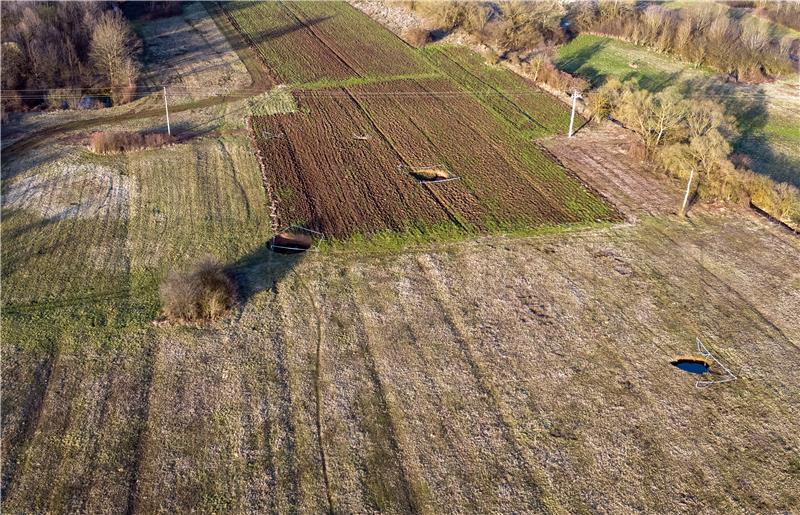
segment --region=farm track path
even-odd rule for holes
[[[258,47],[246,43],[244,33],[231,24],[236,22],[225,10],[218,6],[207,6],[208,11],[221,31],[236,51],[251,76],[252,82],[249,86],[231,92],[225,95],[217,96],[170,106],[170,113],[177,113],[227,104],[262,94],[276,83],[269,73],[263,58],[258,56],[253,49]],[[3,149],[4,159],[9,158],[35,147],[58,135],[72,131],[90,129],[100,125],[165,116],[161,106],[150,108],[144,105],[132,111],[110,116],[101,116],[84,120],[77,120],[41,129],[34,134],[21,138]]]
[[[300,274],[292,270],[292,273],[303,290],[307,295],[316,319],[316,341],[314,375],[315,407],[315,417],[316,423],[317,443],[319,450],[326,497],[329,513],[333,513],[333,503],[331,493],[328,471],[327,461],[322,434],[322,406],[320,380],[321,372],[321,355],[323,340],[324,339],[323,332],[321,315],[313,294],[309,287]]]

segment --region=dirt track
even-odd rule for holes
[[[235,49],[251,76],[252,82],[248,87],[233,91],[223,95],[218,95],[170,106],[170,113],[179,113],[238,101],[263,93],[276,84],[269,76],[248,44],[242,40],[241,35],[230,25],[228,20],[217,11],[214,4],[209,3],[207,7],[218,27]],[[164,108],[160,103],[155,107],[149,107],[150,102],[143,104],[142,108],[114,115],[103,115],[92,118],[78,120],[42,128],[31,134],[22,137],[2,149],[4,161],[65,133],[78,130],[88,130],[98,126],[154,117],[164,117]]]
[[[550,152],[561,163],[578,174],[580,178],[607,198],[631,220],[643,215],[660,215],[676,213],[682,199],[681,190],[675,182],[663,175],[646,168],[641,159],[641,144],[633,133],[610,122],[597,126],[588,126],[576,133],[574,137],[558,136],[540,140],[540,144]]]

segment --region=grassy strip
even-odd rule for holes
[[[563,103],[537,87],[529,81],[506,68],[488,65],[482,57],[468,48],[456,45],[430,45],[422,50],[425,56],[456,82],[474,95],[477,100],[488,109],[496,113],[517,129],[522,130],[531,137],[540,137],[550,135],[560,131],[567,126],[569,118],[569,110]]]
[[[406,80],[419,80],[444,78],[444,75],[440,72],[428,72],[427,73],[373,76],[365,76],[351,77],[343,79],[331,79],[327,78],[314,81],[306,82],[291,83],[289,86],[292,90],[301,91],[309,91],[340,88],[383,83]]]
[[[461,230],[451,224],[444,224],[433,227],[407,229],[403,232],[383,231],[368,235],[357,233],[345,239],[326,239],[321,242],[318,248],[323,255],[334,254],[397,254],[406,252],[427,251],[438,245],[462,242],[473,239],[478,236],[500,236],[516,238],[533,237],[556,234],[562,234],[590,230],[602,229],[614,226],[618,222],[610,221],[589,221],[581,222],[532,226],[525,224],[491,224],[489,228],[480,232],[469,230]]]

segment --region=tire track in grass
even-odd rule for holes
[[[797,350],[800,350],[800,345],[787,336],[782,329],[775,324],[771,319],[747,298],[736,288],[728,282],[723,279],[718,273],[706,266],[702,252],[702,242],[701,245],[701,254],[699,259],[694,252],[688,251],[684,251],[683,255],[691,259],[700,270],[702,275],[701,280],[703,284],[703,289],[708,288],[717,291],[724,290],[727,295],[720,295],[721,298],[729,298],[732,296],[737,299],[753,313],[767,326],[778,334],[785,341]],[[665,230],[653,225],[653,229],[662,237],[670,241],[675,248],[681,249],[686,247],[680,244],[674,237],[668,234]]]
[[[370,284],[382,286],[369,289],[358,304],[366,309],[365,319],[375,340],[375,355],[390,392],[399,392],[393,398],[402,411],[397,423],[411,434],[402,442],[409,469],[416,472],[411,479],[422,478],[418,488],[422,505],[431,511],[447,511],[449,506],[456,505],[469,512],[523,512],[542,509],[537,490],[529,488],[524,463],[507,437],[490,399],[476,379],[453,330],[434,298],[428,279],[417,266],[414,273],[415,257],[411,255],[401,263],[387,268],[368,268]]]
[[[90,421],[88,425],[96,429],[98,433],[92,442],[87,461],[95,463],[99,461],[102,463],[102,454],[104,450],[101,446],[103,424],[106,420],[109,412],[115,379],[115,375],[121,368],[121,351],[117,350],[115,357],[111,361],[107,374],[104,379],[103,392],[99,401],[98,412],[96,419],[94,421]],[[86,488],[80,492],[82,498],[79,512],[87,513],[93,511],[86,506],[90,501],[90,495],[93,487],[97,486],[102,489],[107,478],[103,476],[98,478],[95,474],[90,473],[88,478],[84,477],[80,481],[81,486]]]
[[[365,323],[363,314],[356,299],[355,288],[355,281],[351,268],[346,271],[348,284],[347,291],[348,296],[352,301],[351,312],[355,314],[356,330],[359,334],[360,349],[369,380],[376,395],[380,413],[386,421],[386,443],[392,454],[397,457],[398,461],[396,468],[399,473],[402,491],[396,500],[403,510],[416,513],[420,512],[420,508],[416,493],[410,483],[409,476],[398,440],[398,430],[392,414],[395,410],[391,408],[386,392],[386,388],[381,378],[377,368],[376,362],[369,345],[370,335]]]
[[[38,428],[43,410],[44,402],[50,391],[52,372],[60,358],[59,350],[54,350],[47,357],[41,367],[41,372],[34,375],[41,380],[34,381],[34,385],[40,388],[30,388],[23,404],[23,410],[28,413],[23,416],[24,420],[19,436],[10,442],[5,417],[3,417],[3,451],[8,450],[7,455],[4,451],[2,470],[2,482],[0,486],[0,496],[5,502],[9,497],[9,492],[14,484],[20,461],[25,455],[31,439]]]
[[[497,414],[506,440],[522,460],[528,474],[526,482],[530,488],[538,493],[538,497],[542,504],[541,508],[547,513],[558,514],[567,513],[550,490],[546,474],[526,457],[517,435],[516,425],[511,415],[507,414],[499,394],[491,384],[488,374],[484,367],[478,362],[471,339],[465,325],[452,307],[453,303],[442,279],[434,267],[430,255],[418,255],[416,260],[421,271],[429,278],[435,301],[440,305],[445,318],[463,351],[468,365],[481,388]]]
[[[143,393],[141,415],[138,419],[139,424],[135,432],[136,434],[134,446],[133,459],[130,469],[131,475],[128,485],[128,497],[125,513],[129,515],[136,513],[138,492],[137,485],[145,451],[145,439],[147,430],[149,423],[150,413],[151,397],[153,389],[153,381],[155,369],[155,361],[158,350],[158,338],[152,338],[152,342],[145,356],[145,366],[146,374],[143,379]]]
[[[447,484],[440,484],[429,468],[431,464],[425,457],[431,450],[424,441],[420,444],[420,434],[404,435],[405,431],[397,431],[399,445],[400,439],[404,439],[401,458],[417,462],[416,467],[413,463],[404,466],[409,469],[407,476],[414,479],[416,486],[413,490],[417,512],[435,512],[436,501],[443,496],[443,492],[451,491],[455,487],[451,482],[455,477],[460,481],[455,488],[469,483],[469,473],[462,467],[447,471]],[[395,349],[390,349],[395,359],[399,359],[413,371],[415,365],[421,369],[435,367],[430,357],[420,344],[427,338],[408,322],[417,316],[408,309],[406,302],[393,302],[392,307],[398,311],[388,318],[399,323],[397,328],[380,324],[381,333],[376,329],[377,322],[367,323],[363,306],[369,306],[370,301],[362,297],[358,305],[365,329],[371,339],[379,341],[389,332],[395,337],[389,339],[394,343],[401,341],[411,342],[414,353],[413,358],[395,353]],[[431,405],[438,407],[446,407],[446,402],[442,396],[443,386],[434,373],[423,373],[415,383],[415,387],[423,388],[431,395]],[[460,444],[458,437],[460,432],[444,425],[442,419],[427,425],[424,431],[435,432],[437,439],[443,442],[442,449],[457,450]],[[479,511],[476,499],[469,493],[458,491],[464,495],[470,511]],[[375,277],[377,284],[390,284],[391,278],[379,275]],[[438,495],[436,499],[432,498],[430,483],[434,482]],[[405,378],[411,375],[405,367],[400,374]],[[439,459],[438,450],[434,448],[432,454]],[[402,418],[398,417],[397,427],[402,425]],[[415,425],[411,424],[412,433]],[[391,384],[391,376],[387,381]]]
[[[280,290],[276,287],[272,301],[272,310],[281,324],[281,328],[276,331],[275,337],[271,338],[276,378],[275,382],[276,388],[275,395],[278,401],[273,417],[278,427],[273,428],[267,419],[265,426],[265,434],[275,433],[280,435],[283,441],[276,443],[277,448],[271,452],[271,466],[276,482],[276,489],[282,486],[279,471],[281,467],[280,459],[282,454],[285,456],[287,473],[285,495],[289,506],[296,506],[299,502],[299,484],[301,480],[296,460],[298,449],[297,427],[292,415],[292,386],[287,355],[287,335],[283,327],[283,317],[287,310],[279,298]]]
[[[301,275],[293,269],[291,271],[298,283],[307,295],[312,307],[316,321],[316,330],[317,336],[315,356],[314,375],[314,384],[316,411],[316,423],[317,441],[320,457],[326,497],[328,505],[328,513],[334,513],[328,473],[327,457],[324,448],[322,433],[322,412],[320,383],[321,365],[321,349],[323,341],[322,323],[319,309],[314,299],[313,294]]]
[[[273,437],[272,424],[268,413],[264,417],[263,426],[264,456],[263,461],[266,469],[267,485],[271,491],[277,490],[278,480],[275,465],[276,457],[272,450],[271,444]],[[240,451],[245,455],[246,469],[249,471],[255,467],[256,461],[252,456],[252,449],[256,449],[259,443],[252,438],[246,439],[240,444]],[[251,388],[243,378],[241,382],[245,404],[249,409],[267,412],[267,408],[262,405],[253,405]],[[249,411],[243,414],[243,429],[251,435],[255,435],[253,417]],[[268,496],[267,505],[259,507],[270,513],[274,513],[278,511],[276,507],[276,495]],[[245,499],[246,505],[250,503]]]

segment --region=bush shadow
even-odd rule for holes
[[[239,303],[241,308],[245,307],[252,297],[261,292],[268,290],[274,290],[279,281],[285,277],[306,257],[305,253],[281,254],[271,251],[269,242],[265,242],[261,246],[225,267],[225,271],[234,282],[237,289]]]

